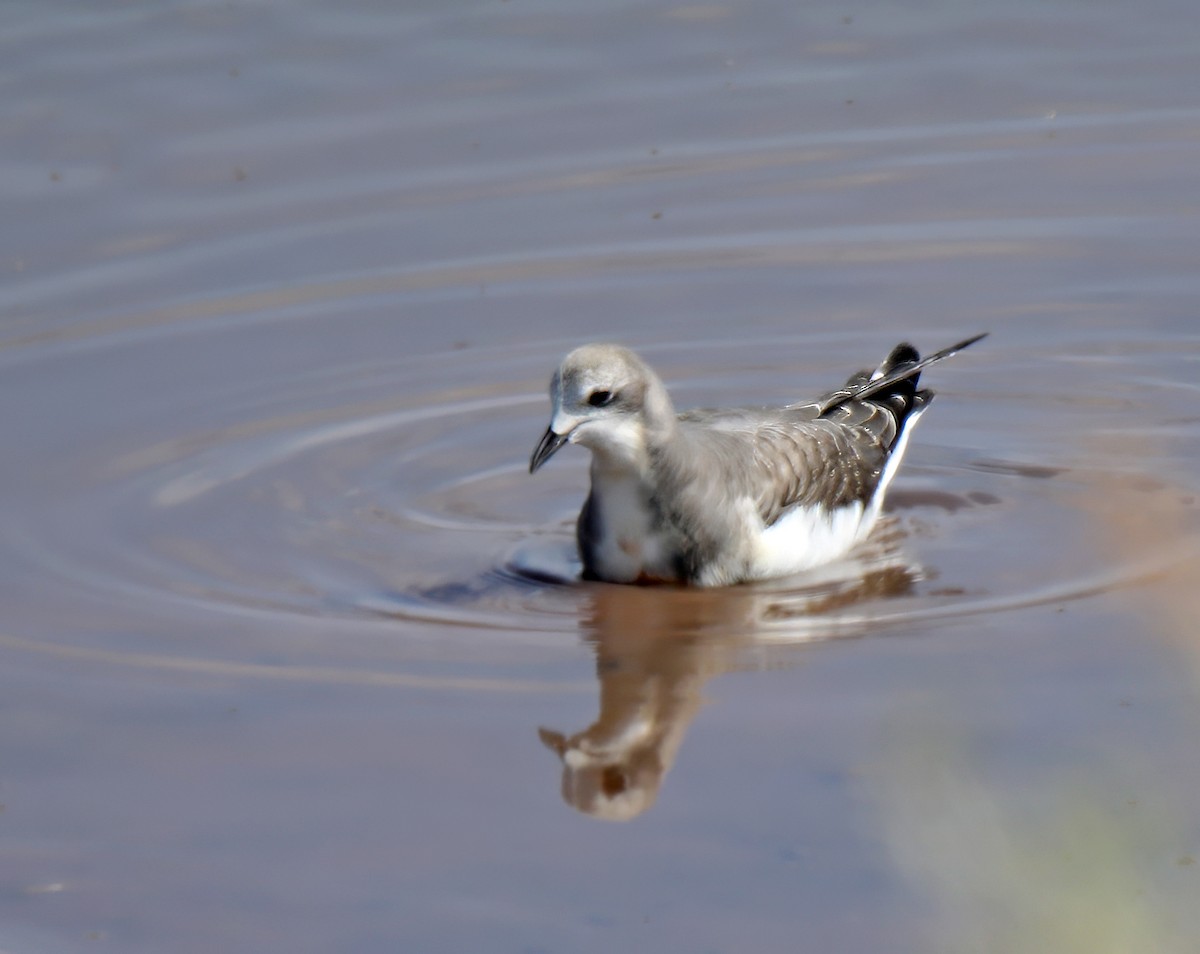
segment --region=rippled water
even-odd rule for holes
[[[1189,950],[1200,841],[1194,737],[1200,674],[1195,636],[1200,445],[1195,21],[1188,6],[997,5],[917,11],[774,3],[581,6],[517,1],[482,4],[321,4],[31,5],[15,8],[4,38],[0,371],[4,535],[0,539],[0,947],[7,951],[118,950],[967,950],[987,937],[1002,950]],[[532,478],[526,464],[547,417],[546,380],[564,351],[587,339],[620,339],[659,368],[680,407],[796,401],[827,390],[904,338],[927,350],[987,329],[989,340],[927,373],[940,398],[918,429],[879,533],[854,559],[801,578],[712,592],[580,583],[571,527],[586,486],[586,454],[570,447]],[[1099,942],[1069,933],[1032,894],[1094,926]]]

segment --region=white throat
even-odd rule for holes
[[[583,422],[571,432],[570,441],[588,448],[593,454],[593,471],[604,473],[643,477],[648,469],[645,428],[639,417],[630,415]]]

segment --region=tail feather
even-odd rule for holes
[[[932,391],[918,391],[920,372],[931,364],[949,357],[987,336],[985,332],[941,350],[923,359],[911,344],[903,343],[896,346],[877,370],[868,377],[865,372],[852,377],[844,387],[827,395],[819,404],[819,414],[823,415],[836,408],[851,401],[873,398],[878,403],[888,406],[895,413],[899,424],[918,405],[932,398]]]
[[[895,383],[876,392],[869,398],[872,402],[886,406],[892,413],[896,421],[898,433],[903,427],[904,422],[919,401],[932,399],[932,392],[918,392],[920,372],[916,371],[909,376],[899,376],[901,372],[911,368],[920,361],[920,355],[916,348],[907,342],[902,342],[893,349],[885,360],[871,377],[870,384],[890,378],[895,379]]]

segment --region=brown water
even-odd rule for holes
[[[1200,638],[1200,486],[1200,100],[1199,24],[1192,4],[983,3],[973,6],[492,2],[484,3],[32,3],[10,7],[1,39],[1,398],[0,951],[729,952],[1195,951],[1200,932]],[[591,338],[625,341],[660,368],[680,406],[795,401],[835,385],[904,337],[929,350],[984,329],[993,337],[928,374],[941,397],[918,430],[880,533],[859,559],[798,580],[705,593],[575,583],[570,527],[586,486],[586,455],[570,448],[532,479],[525,464],[547,418],[546,380],[562,352]]]

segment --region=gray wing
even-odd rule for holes
[[[793,508],[820,503],[834,507],[872,498],[891,452],[906,425],[932,400],[933,392],[917,389],[921,370],[987,337],[982,333],[924,358],[907,342],[897,345],[874,372],[859,371],[844,386],[809,403],[778,409],[743,409],[689,412],[680,416],[680,452],[665,449],[656,467],[665,486],[676,494],[678,513],[668,515],[700,544],[716,545],[716,537],[727,528],[721,526],[721,513],[737,512],[728,503],[752,499],[766,525],[772,525]]]
[[[691,459],[706,462],[709,473],[692,473],[691,482],[708,490],[709,500],[720,494],[722,486],[730,495],[753,500],[764,523],[770,526],[794,507],[820,503],[834,507],[871,499],[899,429],[895,413],[877,403],[852,401],[840,405],[821,416],[819,402],[780,409],[741,409],[713,412],[690,412],[680,417],[682,435],[691,447]]]

